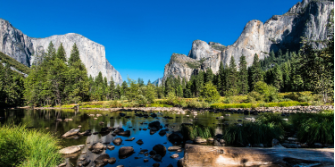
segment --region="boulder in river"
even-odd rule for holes
[[[149,124],[150,129],[151,128],[155,127],[157,129],[155,130],[159,130],[161,127],[161,126],[159,121],[155,121],[150,123]]]
[[[117,133],[118,135],[123,136],[130,136],[130,130],[125,130],[127,131],[122,131]]]
[[[130,156],[134,153],[134,151],[133,147],[126,146],[128,147],[121,147],[119,150],[119,157],[120,159],[124,159]]]
[[[166,152],[166,147],[164,145],[158,144],[154,146],[153,149],[155,151],[157,152],[155,153],[162,155],[160,156],[165,156]]]
[[[130,138],[124,140],[126,141],[132,141],[136,138],[134,137]]]
[[[120,138],[115,138],[113,141],[114,144],[118,146],[121,145],[122,141],[122,139]]]
[[[174,159],[179,157],[179,154],[174,154],[170,156],[170,157]]]
[[[194,140],[194,142],[198,144],[205,143],[207,142],[207,140],[198,136],[198,138],[197,136]]]
[[[161,130],[159,133],[159,135],[163,136],[167,133],[166,132],[165,130]]]
[[[71,136],[76,135],[79,133],[80,129],[80,128],[76,129],[72,129],[64,134],[64,135],[61,136],[63,137],[67,137]]]
[[[99,156],[94,160],[94,162],[96,167],[102,167],[106,165],[107,165],[108,161],[109,158],[110,160],[110,156],[107,154],[103,154]]]
[[[144,144],[143,143],[142,139],[139,139],[136,143],[140,145]]]
[[[112,145],[108,145],[107,148],[110,150],[114,150],[115,148],[116,147]]]
[[[76,146],[72,146],[66,147],[60,150],[59,151],[60,154],[72,154],[77,152],[81,150],[84,146],[85,145],[74,145]]]
[[[182,148],[179,146],[170,146],[169,148],[168,146],[168,151],[176,151]]]
[[[182,135],[182,134],[178,132],[175,132],[173,133],[168,136],[168,140],[173,143],[179,143],[183,140]]]
[[[116,162],[116,158],[112,157],[109,159],[108,160],[109,165],[110,164],[114,164]]]
[[[106,149],[106,146],[103,144],[99,142],[92,144],[89,148],[90,150],[94,150],[94,149],[98,150],[102,150]]]

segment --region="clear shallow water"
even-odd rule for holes
[[[124,113],[131,118],[120,117],[118,112],[114,112],[95,110],[81,110],[78,112],[74,112],[74,110],[33,110],[20,109],[16,110],[0,110],[0,117],[4,117],[4,120],[0,120],[1,124],[24,124],[28,128],[33,128],[48,132],[55,133],[55,135],[61,139],[61,145],[65,147],[74,145],[85,144],[85,147],[81,150],[87,154],[76,154],[69,157],[69,162],[75,166],[75,165],[80,157],[87,157],[93,162],[100,154],[91,153],[88,149],[88,142],[93,143],[98,141],[105,142],[109,142],[113,145],[112,140],[117,137],[120,137],[123,141],[120,146],[115,146],[115,150],[106,150],[101,153],[106,153],[111,157],[115,157],[117,160],[115,164],[107,164],[106,166],[108,167],[120,165],[129,166],[152,166],[156,161],[139,153],[141,149],[148,149],[149,153],[156,144],[162,144],[167,148],[173,145],[173,143],[169,142],[166,135],[162,136],[158,134],[159,131],[151,135],[149,129],[145,131],[140,129],[147,128],[149,123],[155,121],[159,121],[164,128],[164,124],[169,124],[168,127],[162,129],[169,129],[168,133],[175,131],[179,131],[182,123],[187,123],[200,124],[214,129],[216,134],[221,134],[224,127],[222,124],[227,123],[231,124],[236,123],[242,123],[241,120],[245,122],[245,118],[255,117],[256,116],[232,113],[228,113],[200,112],[196,113],[192,112],[186,112],[185,114],[174,112],[153,112],[158,115],[157,118],[147,117],[149,118],[139,117],[135,117],[135,111],[124,111]],[[81,132],[90,129],[94,132],[99,132],[104,127],[122,127],[125,131],[130,130],[132,134],[128,137],[116,135],[115,137],[110,134],[106,135],[77,136],[68,138],[62,138],[61,136],[72,128],[77,128],[81,124]],[[184,150],[181,152],[172,152],[168,151],[160,163],[160,166],[166,166],[170,164],[177,167],[177,161],[184,156]],[[136,152],[126,159],[118,159],[118,151],[123,146],[132,146]],[[98,117],[91,117],[87,114],[101,114],[104,116]],[[141,139],[145,143],[142,145],[136,144],[137,139]],[[171,155],[176,153],[180,156],[175,159],[170,158]],[[135,140],[131,141],[125,141],[125,139],[135,137]],[[72,118],[72,121],[65,122],[64,118]],[[165,119],[164,116],[172,117],[172,119]],[[144,159],[149,159],[149,162],[143,162]],[[222,119],[216,119],[221,116],[225,117]],[[62,119],[64,121],[55,121],[58,119]],[[135,157],[142,157],[136,160]],[[104,122],[104,124],[99,124],[99,122]],[[230,116],[226,116],[225,114],[230,114]],[[148,124],[140,124],[142,123],[148,123]]]

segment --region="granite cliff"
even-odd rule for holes
[[[87,73],[93,77],[97,76],[101,70],[103,76],[109,81],[112,76],[113,80],[118,84],[122,83],[122,78],[118,71],[109,63],[105,56],[105,48],[104,46],[92,41],[85,37],[81,35],[73,33],[62,35],[56,35],[45,38],[31,38],[24,34],[19,30],[14,27],[6,20],[0,19],[0,51],[11,57],[15,59],[19,62],[29,67],[33,64],[37,56],[39,56],[46,52],[48,45],[52,41],[56,49],[59,47],[60,43],[62,43],[66,52],[67,58],[69,58],[72,47],[75,42],[78,47],[80,53],[80,57],[83,63],[87,69]]]
[[[324,40],[327,36],[327,26],[330,13],[333,12],[334,5],[334,1],[318,0],[304,0],[291,7],[288,12],[283,15],[274,15],[264,23],[258,20],[252,20],[247,23],[238,39],[233,44],[226,47],[220,44],[212,42],[207,43],[200,40],[195,40],[188,55],[176,54],[172,54],[170,61],[165,67],[163,80],[169,76],[178,76],[186,78],[188,80],[192,74],[200,70],[205,70],[210,67],[214,73],[217,73],[221,62],[225,65],[229,64],[231,58],[234,58],[238,62],[241,56],[245,54],[248,66],[252,65],[253,57],[256,53],[261,60],[268,56],[271,51],[277,52],[279,49],[295,51],[299,50],[301,43],[301,37],[306,37],[315,40]],[[317,46],[320,48],[323,46]]]

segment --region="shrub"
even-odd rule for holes
[[[23,126],[10,126],[5,125],[5,126],[0,127],[0,166],[14,167],[15,166],[25,167],[50,166],[56,166],[61,163],[62,159],[60,154],[58,153],[59,145],[58,147],[59,141],[55,137],[48,133],[45,134],[39,131],[35,130],[28,130]]]
[[[181,128],[181,132],[186,140],[194,140],[197,136],[201,136],[199,137],[207,139],[214,136],[214,130],[208,127],[202,126],[204,125],[190,125],[182,124]]]
[[[273,123],[275,125],[279,126],[283,128],[287,126],[287,122],[283,120],[282,116],[278,113],[263,113],[258,116],[260,117],[257,117],[256,121],[260,122],[262,124],[268,124]]]
[[[231,125],[226,128],[223,133],[223,138],[226,142],[227,145],[240,146],[248,146],[249,144],[253,145],[264,144],[264,146],[271,146],[272,139],[276,138],[277,139],[281,139],[284,134],[284,130],[279,126],[272,123],[267,124],[263,124],[259,122],[248,122],[250,123],[245,123],[241,126],[239,126]]]
[[[310,144],[317,142],[325,144],[326,143],[333,143],[334,141],[334,112],[332,111],[325,111],[321,113],[301,113],[293,114],[291,117],[291,121],[293,125],[293,127],[296,127],[298,131],[298,138],[300,142],[306,142]]]
[[[220,99],[220,95],[217,90],[215,86],[211,83],[213,82],[208,82],[201,88],[200,93],[200,98],[201,98],[208,102],[214,102],[219,100]]]
[[[246,102],[251,102],[255,100],[258,101],[265,101],[270,102],[278,100],[278,96],[279,96],[276,88],[272,86],[267,85],[265,82],[259,81],[255,84],[254,89],[254,90],[248,94],[248,98],[247,98]]]

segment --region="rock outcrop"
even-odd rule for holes
[[[11,57],[15,59],[19,62],[29,67],[36,61],[37,57],[43,55],[47,50],[47,48],[50,42],[52,42],[57,50],[58,46],[62,43],[66,52],[67,58],[69,58],[73,44],[76,43],[78,47],[80,53],[80,57],[87,70],[88,75],[94,77],[98,75],[100,71],[104,77],[107,77],[108,82],[113,76],[113,80],[118,84],[122,83],[122,78],[118,71],[109,63],[105,56],[105,47],[102,45],[92,41],[85,37],[81,35],[73,33],[62,35],[56,35],[44,38],[31,38],[24,34],[19,30],[15,28],[6,20],[0,19],[0,51]]]
[[[152,82],[153,85],[157,85],[158,86],[162,85],[162,78],[159,78]]]
[[[256,53],[261,60],[268,56],[271,51],[277,52],[279,49],[284,50],[296,51],[300,49],[302,36],[315,40],[322,40],[326,38],[328,34],[327,27],[329,16],[334,7],[334,2],[323,0],[318,1],[304,0],[291,7],[288,12],[283,15],[275,15],[264,23],[258,20],[252,20],[247,23],[238,39],[233,44],[226,47],[218,43],[211,42],[207,43],[203,41],[199,40],[194,41],[188,56],[179,54],[172,54],[170,61],[165,67],[163,80],[165,80],[167,76],[183,77],[189,80],[191,75],[198,72],[200,70],[204,70],[211,68],[214,73],[217,73],[221,62],[225,65],[229,64],[231,58],[235,58],[235,62],[239,62],[239,60],[242,55],[246,56],[247,65],[250,66],[253,61],[253,57]],[[322,48],[322,45],[316,47]]]

